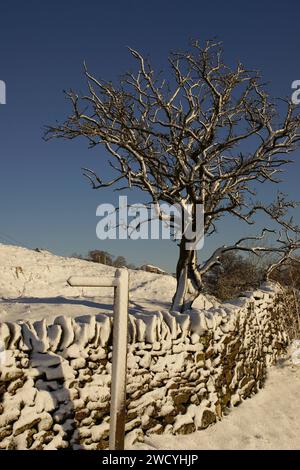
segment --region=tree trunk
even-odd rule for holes
[[[195,250],[186,250],[186,240],[183,236],[180,243],[180,254],[176,269],[177,285],[176,291],[172,303],[171,311],[183,312],[191,308],[194,301],[199,295],[203,287],[202,279],[197,269],[197,254]]]

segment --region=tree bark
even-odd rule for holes
[[[199,295],[203,287],[201,276],[197,269],[197,254],[195,250],[186,250],[186,244],[187,240],[183,237],[180,242],[180,252],[176,270],[177,285],[175,294],[173,298],[171,310],[183,313],[182,312],[191,308],[194,301]]]

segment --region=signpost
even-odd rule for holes
[[[126,384],[127,362],[128,326],[128,295],[129,290],[128,273],[127,269],[117,269],[114,278],[106,277],[102,278],[73,276],[68,279],[69,286],[78,287],[114,287],[114,310],[113,333],[112,358],[111,391],[110,418],[110,423],[109,446],[110,450],[123,450],[124,446],[126,411]]]

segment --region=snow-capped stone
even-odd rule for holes
[[[58,316],[54,321],[54,324],[59,325],[60,325],[62,329],[62,333],[61,340],[59,345],[59,349],[62,350],[66,349],[67,347],[71,345],[74,339],[74,331],[73,320],[70,318],[62,316]]]

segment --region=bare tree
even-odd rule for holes
[[[285,259],[298,246],[297,237],[299,230],[289,218],[289,210],[297,204],[293,201],[288,201],[280,192],[272,205],[255,201],[256,191],[264,183],[279,184],[278,174],[290,161],[287,155],[298,147],[300,118],[290,100],[281,100],[285,108],[280,118],[277,102],[269,97],[258,73],[247,69],[239,62],[233,69],[223,64],[221,44],[208,41],[202,48],[198,42],[194,42],[188,52],[174,52],[169,55],[170,75],[169,81],[162,79],[161,74],[155,74],[149,62],[133,49],[129,50],[137,65],[137,72],[125,74],[117,85],[95,78],[85,69],[88,91],[86,95],[81,97],[73,91],[66,93],[72,105],[72,113],[64,123],[46,128],[46,138],[56,137],[71,139],[82,136],[87,138],[91,147],[103,145],[111,157],[109,163],[117,175],[112,180],[104,181],[92,170],[84,168],[84,173],[95,189],[113,186],[118,190],[136,187],[148,194],[152,203],[157,205],[161,218],[165,216],[160,209],[161,202],[177,204],[185,210],[189,205],[194,221],[197,204],[204,205],[204,229],[206,237],[214,234],[221,218],[229,214],[248,224],[254,224],[257,213],[262,212],[288,233],[294,233],[294,238],[280,236],[278,245],[271,249]],[[203,275],[216,264],[223,253],[232,250],[250,251],[258,255],[267,250],[261,243],[268,228],[256,237],[245,237],[232,245],[218,248],[206,262],[197,263],[197,251],[186,249],[186,240],[184,235],[179,244],[179,257],[177,265],[177,286],[172,308],[177,311],[183,311],[191,306],[203,287]],[[248,240],[260,240],[258,246],[248,246]]]
[[[118,268],[126,267],[127,266],[127,262],[125,257],[121,255],[117,256],[115,260],[113,262],[113,266],[117,267]]]
[[[91,250],[90,252],[89,250],[88,257],[89,259],[94,262],[112,266],[113,264],[113,260],[111,255],[107,252],[100,250]]]

